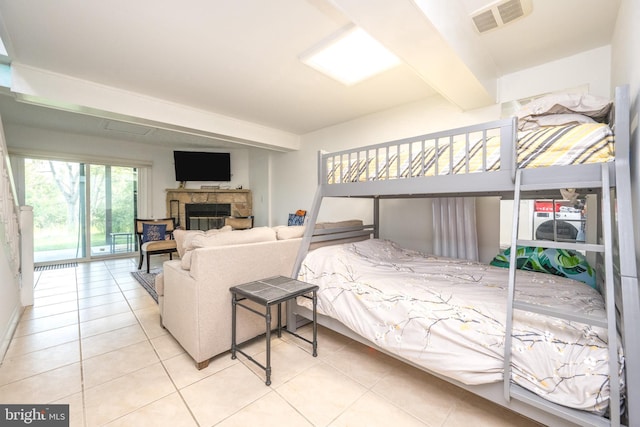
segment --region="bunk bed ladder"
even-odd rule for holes
[[[601,425],[620,426],[621,413],[620,390],[620,377],[618,369],[618,334],[616,326],[616,312],[614,292],[613,233],[611,192],[609,178],[609,164],[602,164],[601,180],[602,244],[567,243],[561,242],[545,242],[544,247],[599,252],[604,255],[605,271],[605,289],[603,289],[606,308],[606,320],[578,314],[555,311],[542,306],[515,300],[517,246],[539,246],[541,242],[518,239],[521,191],[529,188],[522,185],[522,170],[516,170],[509,274],[508,287],[507,314],[505,326],[504,373],[504,396],[507,402],[514,398],[536,406],[554,407],[554,412],[578,424],[585,425]],[[511,382],[512,371],[511,367],[513,332],[513,309],[527,311],[607,329],[608,337],[609,374],[610,401],[609,410],[609,420],[584,413],[543,401],[538,396]]]

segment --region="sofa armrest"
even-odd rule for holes
[[[199,345],[198,320],[198,315],[195,309],[197,305],[197,283],[187,272],[180,267],[180,261],[168,261],[163,263],[164,287],[164,293],[161,317],[163,326],[168,330],[181,345],[197,362],[202,361],[197,359],[201,353]]]

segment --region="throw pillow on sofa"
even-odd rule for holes
[[[289,214],[288,217],[288,226],[299,226],[304,225],[306,215],[306,211],[302,210],[299,210],[295,213]]]

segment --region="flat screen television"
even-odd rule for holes
[[[230,158],[230,153],[206,152],[182,151],[174,151],[175,176],[177,181],[231,181]]]

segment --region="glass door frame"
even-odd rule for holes
[[[100,259],[120,258],[134,256],[138,249],[135,240],[135,230],[132,237],[133,241],[131,252],[124,252],[100,255],[92,255],[91,220],[91,205],[90,201],[91,189],[91,166],[106,166],[132,168],[137,170],[137,179],[133,191],[134,200],[132,225],[139,213],[145,214],[150,206],[141,195],[148,194],[148,190],[151,164],[133,162],[129,164],[121,159],[100,159],[78,158],[72,155],[66,156],[60,156],[60,154],[48,155],[40,153],[12,153],[10,157],[20,205],[25,205],[26,197],[25,159],[61,161],[60,162],[78,163],[85,174],[80,173],[78,186],[85,187],[79,191],[79,198],[86,200],[82,212],[83,218],[77,218],[84,221],[83,230],[79,244],[82,250],[77,258],[58,259],[54,261],[43,261],[35,263],[36,266],[43,265],[57,264],[69,262],[85,262]]]

